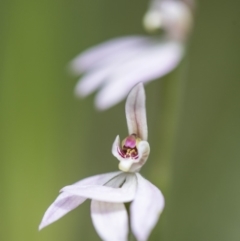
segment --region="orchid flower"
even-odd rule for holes
[[[143,19],[143,23],[147,31],[151,32],[163,28],[164,34],[157,37],[149,36],[130,36],[117,38],[98,45],[87,50],[76,57],[70,64],[70,68],[74,74],[82,76],[76,86],[75,91],[76,96],[84,97],[99,89],[98,93],[95,99],[95,105],[100,110],[104,110],[116,104],[125,98],[134,85],[140,82],[146,83],[153,80],[161,77],[172,71],[180,62],[184,55],[186,42],[188,36],[192,25],[192,5],[188,3],[195,0],[152,0],[148,10]]]
[[[98,175],[86,178],[72,185],[64,187],[59,195],[46,212],[39,227],[41,229],[57,220],[81,204],[87,199],[92,199],[91,204],[91,216],[95,229],[103,241],[127,241],[129,225],[132,232],[138,241],[144,241],[148,239],[151,231],[155,226],[164,207],[164,197],[159,189],[143,177],[138,172],[145,163],[149,155],[150,149],[147,139],[148,131],[147,126],[145,104],[145,94],[143,84],[141,83],[133,88],[128,96],[126,103],[126,114],[129,136],[120,143],[119,136],[116,137],[112,147],[112,153],[119,161],[119,167],[120,171]],[[124,204],[130,202],[129,212],[130,218],[129,220],[127,209]]]

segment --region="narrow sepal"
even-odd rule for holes
[[[138,241],[146,241],[148,238],[152,230],[156,224],[162,211],[164,207],[164,198],[160,190],[155,186],[143,177],[138,173],[136,173],[137,179],[137,190],[135,198],[130,207],[131,219],[131,225],[132,231]]]
[[[129,134],[135,134],[140,138],[143,140],[147,140],[148,134],[147,121],[146,116],[145,97],[145,93],[143,83],[140,83],[133,87],[127,98],[126,104],[125,107],[126,116],[128,129]]]
[[[39,226],[39,230],[56,221],[81,204],[86,200],[86,199],[87,198],[74,195],[65,192],[60,194],[47,210],[44,215],[40,225]],[[84,179],[71,185],[73,187],[79,187],[87,185],[95,185],[93,184],[103,185],[114,177],[120,174],[120,172],[111,172],[113,173],[109,173],[98,175],[97,175],[90,177]]]

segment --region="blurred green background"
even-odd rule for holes
[[[124,112],[124,102],[105,112],[97,112],[93,107],[93,95],[83,100],[77,100],[72,93],[77,79],[68,75],[66,67],[70,60],[83,50],[98,43],[118,36],[144,33],[141,23],[148,1],[76,0],[53,0],[31,1],[1,0],[0,5],[0,153],[1,168],[0,172],[1,188],[0,215],[0,241],[57,241],[100,240],[91,224],[89,202],[87,202],[54,224],[38,233],[37,228],[46,209],[56,197],[60,188],[88,176],[117,170],[117,161],[111,154],[111,144],[118,133],[123,139],[127,134]],[[159,81],[155,81],[146,86],[149,133],[149,141],[151,145],[151,154],[148,162],[141,173],[162,190],[166,198],[166,207],[161,218],[149,240],[175,241],[240,241],[240,126],[240,79],[240,1],[215,0],[211,1],[203,0],[198,3],[195,19],[195,26],[188,48],[187,56],[176,70]]]

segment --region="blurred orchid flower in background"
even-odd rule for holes
[[[151,36],[128,36],[114,39],[91,48],[82,53],[73,60],[70,64],[70,68],[75,75],[83,75],[77,84],[75,90],[76,96],[84,97],[99,89],[95,101],[95,106],[100,110],[104,110],[116,104],[126,97],[133,86],[140,82],[148,82],[161,77],[172,71],[179,63],[184,55],[186,42],[193,22],[192,10],[193,10],[193,0],[152,0],[148,10],[143,19],[144,26],[147,31],[152,32],[163,28],[163,34],[157,37]]]
[[[57,220],[81,204],[87,199],[92,199],[91,206],[91,215],[94,226],[101,239],[108,241],[126,241],[128,236],[129,228],[128,224],[129,220],[128,213],[124,203],[131,202],[129,209],[131,231],[138,241],[144,241],[148,239],[151,231],[156,224],[161,213],[164,207],[164,198],[160,190],[147,180],[141,176],[138,172],[145,163],[150,152],[150,148],[147,139],[148,131],[147,126],[145,104],[145,94],[143,84],[141,83],[133,88],[128,97],[126,103],[126,114],[129,136],[120,144],[118,135],[113,144],[112,151],[113,155],[119,160],[119,168],[121,171],[93,176],[82,180],[72,185],[64,187],[61,191],[61,193],[46,212],[39,227],[41,229],[46,226]]]

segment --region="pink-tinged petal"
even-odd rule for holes
[[[103,85],[109,75],[113,74],[116,69],[127,61],[134,59],[146,49],[149,47],[149,41],[147,37],[146,36],[145,41],[140,41],[133,46],[129,46],[121,51],[117,51],[113,54],[107,56],[99,61],[85,74],[84,75],[78,82],[75,89],[75,93],[77,96],[84,97],[90,94],[102,85]]]
[[[149,47],[148,51],[147,51],[133,61],[129,61],[119,67],[112,75],[108,76],[108,81],[104,86],[98,93],[96,97],[95,102],[96,107],[100,110],[104,110],[109,108],[116,104],[125,98],[133,86],[140,82],[146,83],[155,79],[161,77],[165,75],[174,69],[179,63],[183,56],[184,52],[184,48],[182,44],[175,42],[163,42],[157,46]]]
[[[127,241],[128,231],[128,215],[125,207],[123,203],[112,203],[96,201],[93,200],[91,203],[91,215],[93,223],[94,226],[98,234],[101,238],[102,240],[107,241]]]
[[[124,172],[128,172],[130,169],[132,165],[135,160],[134,160],[130,158],[124,158],[120,155],[118,150],[120,150],[120,141],[119,136],[117,136],[113,144],[112,149],[112,153],[120,162],[119,161],[119,166],[118,166],[120,170]]]
[[[117,136],[114,141],[112,147],[112,154],[120,161],[126,161],[126,159],[119,154],[120,146],[120,140],[119,136]]]
[[[138,156],[136,159],[130,158],[126,158],[122,157],[119,153],[120,147],[120,140],[119,136],[117,136],[114,141],[112,147],[112,154],[120,161],[119,165],[119,169],[125,172],[132,172],[139,171],[142,166],[144,165],[147,160],[150,153],[150,147],[148,142],[146,141],[141,141],[139,142],[137,147],[138,151]]]
[[[39,227],[39,230],[52,223],[56,221],[69,212],[74,209],[85,201],[87,199],[84,197],[74,196],[74,195],[67,193],[61,193],[57,198],[46,211]],[[72,185],[72,186],[93,185],[95,184],[102,185],[109,181],[110,180],[114,177],[120,174],[120,172],[111,172],[113,173],[108,173],[94,176],[86,178]]]
[[[119,134],[115,139],[112,146],[112,153],[117,159],[119,155],[118,151],[118,148],[120,148],[120,139]]]
[[[88,185],[79,187],[75,186],[68,186],[62,189],[63,192],[66,192],[73,195],[87,198],[100,201],[107,202],[121,203],[122,202],[129,202],[133,200],[135,195],[136,189],[136,178],[135,174],[128,174],[125,181],[120,188],[115,188],[107,186],[92,185]],[[120,176],[114,177],[117,178],[122,178],[121,174]]]
[[[139,83],[132,89],[127,98],[126,104],[125,107],[126,116],[128,129],[129,134],[135,134],[143,140],[147,140],[148,132],[146,114],[145,98],[146,100],[144,87],[142,83]]]
[[[136,172],[138,185],[137,190],[136,196],[130,207],[131,219],[131,225],[132,231],[138,241],[146,241],[148,238],[152,230],[156,224],[162,211],[164,207],[164,198],[162,194],[159,189],[143,177],[138,173]]]
[[[140,141],[138,145],[138,158],[132,165],[130,169],[130,171],[135,171],[133,172],[139,171],[142,166],[144,165],[147,160],[150,153],[150,147],[148,142],[146,141]]]
[[[57,198],[46,211],[42,220],[39,226],[39,230],[41,230],[43,228],[56,221],[69,212],[74,209],[81,204],[86,200],[86,198],[77,196],[69,195],[69,193],[61,193]]]
[[[83,97],[84,97],[90,94],[96,90],[106,81],[106,77],[110,74],[111,70],[111,68],[110,68],[105,67],[101,68],[96,71],[92,71],[86,74],[82,77],[81,77],[76,85],[75,89],[74,91],[76,96]]]
[[[138,36],[131,36],[127,37],[123,37],[114,39],[103,43],[89,49],[85,51],[78,56],[70,63],[70,67],[74,73],[79,74],[90,69],[101,61],[106,57],[110,55],[114,55],[117,51],[121,52],[127,48],[131,48],[131,47],[141,43],[141,42],[145,40],[146,37]]]
[[[149,45],[148,49],[137,59],[135,61],[129,62],[124,65],[117,70],[112,77],[117,81],[118,81],[125,76],[129,76],[128,79],[135,79],[143,74],[141,78],[140,82],[146,82],[146,78],[150,79],[158,78],[168,73],[176,67],[179,62],[182,58],[184,53],[184,47],[182,43],[177,41],[163,40],[157,44]],[[127,80],[121,80],[124,82]],[[138,79],[137,83],[140,81]],[[138,67],[138,69],[135,68]]]

